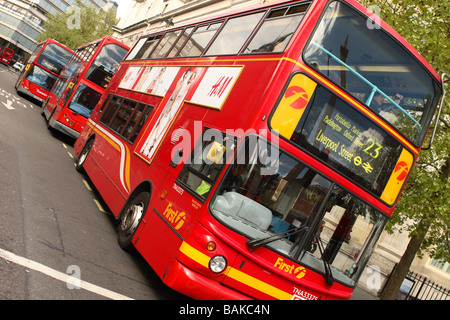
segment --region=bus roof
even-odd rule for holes
[[[124,47],[128,47],[120,41],[111,36],[104,36],[104,37],[94,40],[88,43],[83,44],[76,48],[76,50],[78,50],[82,48],[86,47],[95,43],[98,43],[106,39],[112,40],[114,42],[118,44],[120,44]]]
[[[40,42],[37,46],[41,45],[47,42],[50,43],[54,43],[64,48],[65,49],[69,50],[67,51],[73,51],[65,45],[61,43],[54,39],[50,38],[49,38],[44,41]]]

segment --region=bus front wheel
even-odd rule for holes
[[[134,248],[132,241],[132,239],[147,209],[150,198],[149,193],[145,192],[141,192],[130,201],[126,204],[123,210],[118,228],[118,242],[121,248],[127,251],[132,252]]]

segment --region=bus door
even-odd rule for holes
[[[225,149],[222,145],[223,135],[220,131],[214,130],[218,142],[204,141],[194,136],[195,126],[194,121],[186,121],[185,116],[180,116],[167,133],[165,138],[153,159],[151,166],[155,173],[151,177],[158,177],[154,182],[151,204],[147,212],[147,220],[142,229],[135,238],[136,246],[140,252],[145,250],[149,259],[158,258],[153,263],[149,262],[158,274],[162,275],[174,260],[184,239],[186,239],[195,227],[200,211],[207,209],[206,200],[224,165],[222,158]],[[203,165],[202,156],[204,151],[213,148],[216,153],[217,162],[210,165]],[[158,176],[157,172],[166,172]],[[197,134],[201,134],[201,128]]]
[[[159,129],[157,123],[150,131],[141,138],[141,143],[137,145],[135,151],[142,159],[151,163],[149,168],[153,188],[149,208],[138,230],[134,239],[136,248],[149,259],[149,263],[158,275],[162,277],[175,256],[195,217],[195,211],[190,203],[192,197],[179,186],[176,182],[177,175],[182,168],[180,156],[189,154],[191,150],[178,149],[177,143],[182,133],[187,133],[192,128],[185,128],[186,131],[180,132],[179,125],[181,120],[176,122],[168,130],[157,151],[151,159],[146,158],[153,147],[149,144],[154,144],[152,132]],[[185,140],[190,140],[187,134]]]
[[[57,100],[52,99],[48,101],[51,102],[51,100],[55,101],[55,103],[52,110],[49,110],[50,116],[48,120],[51,121],[53,116],[53,114],[59,114],[59,113],[66,103],[70,98],[76,87],[76,79],[72,78],[69,78],[66,83],[66,86],[61,90],[63,90],[61,95],[55,99]],[[50,109],[52,105],[50,103],[50,107]],[[52,120],[55,121],[56,121],[56,119]]]
[[[47,120],[49,120],[58,103],[58,102],[65,90],[68,84],[65,79],[61,78],[59,79],[58,79],[53,88],[49,93],[46,100],[43,104],[42,108]]]

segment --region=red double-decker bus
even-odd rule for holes
[[[64,69],[59,80],[57,82],[42,107],[43,113],[48,121],[48,126],[76,139],[79,134],[111,79],[118,66],[130,48],[121,42],[109,36],[97,40],[81,46],[77,48]]]
[[[17,92],[30,96],[42,102],[46,99],[49,93],[69,59],[73,52],[72,50],[52,39],[47,39],[47,40],[37,45],[37,46],[25,65],[19,76],[15,86]]]
[[[14,55],[15,51],[9,48],[5,47],[1,53],[0,56],[0,62],[8,66],[9,66]]]
[[[118,221],[118,242],[123,249],[137,250],[167,285],[193,298],[203,299],[349,299],[395,206],[418,155],[442,94],[442,81],[428,63],[396,32],[381,21],[369,29],[372,13],[355,1],[318,1],[276,1],[142,36],[121,64],[74,145],[78,170],[84,169]]]

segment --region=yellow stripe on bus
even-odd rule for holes
[[[290,300],[293,295],[288,293],[247,274],[236,269],[232,267],[228,266],[226,271],[223,272],[229,277],[241,283],[258,290],[273,297],[277,299],[284,300]],[[209,263],[210,257],[191,246],[184,241],[180,247],[180,251],[188,257],[206,268],[209,268]]]
[[[278,130],[280,135],[290,139],[296,128],[305,110],[307,105],[315,90],[317,85],[315,81],[311,79],[307,76],[302,74],[295,74],[292,78],[289,84],[276,108],[271,120],[271,125],[274,130]]]
[[[238,270],[230,267],[230,270],[227,275],[227,276],[248,286],[256,289],[277,299],[282,300],[292,300],[292,295],[277,288],[249,275]]]

